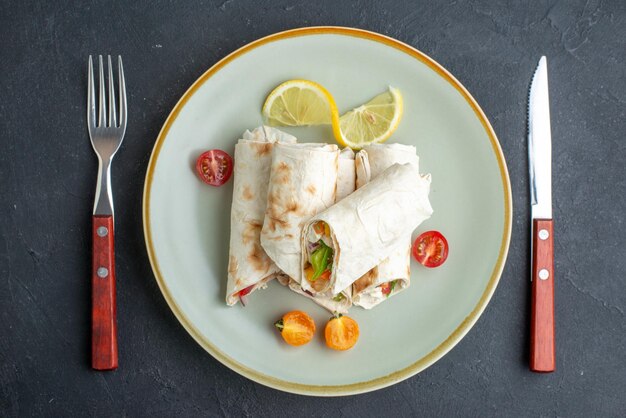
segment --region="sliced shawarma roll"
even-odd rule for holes
[[[304,224],[302,235],[302,288],[313,293],[323,293],[330,290],[332,294],[337,294],[380,263],[392,253],[401,239],[412,232],[420,223],[431,216],[432,210],[428,197],[430,186],[430,175],[420,176],[418,169],[412,164],[395,164],[371,181],[328,209],[314,216]]]
[[[308,298],[313,300],[314,302],[330,311],[331,313],[335,312],[345,314],[352,305],[352,287],[349,286],[338,294],[334,294],[329,290],[323,293],[313,293],[307,290],[302,289],[301,284],[292,279],[288,279],[288,283],[280,282],[284,284],[288,284],[291,290]],[[337,202],[354,192],[356,185],[355,162],[355,153],[349,148],[344,148],[339,155],[339,168],[337,180],[337,189],[335,201]]]
[[[265,215],[261,233],[261,244],[266,253],[285,274],[299,283],[301,278],[301,230],[304,223],[315,214],[333,205],[335,201],[337,183],[339,151],[337,145],[321,144],[278,144],[273,148]]]
[[[280,271],[261,247],[260,234],[264,219],[267,199],[267,187],[269,182],[272,148],[279,143],[296,143],[295,137],[273,128],[262,126],[251,131],[246,131],[235,147],[234,160],[234,185],[231,212],[231,225],[226,302],[232,306],[242,297],[263,286]]]
[[[388,257],[366,273],[353,283],[353,303],[367,309],[370,309],[394,295],[409,287],[410,283],[410,269],[411,231],[407,232],[399,241],[395,248]],[[366,147],[357,153],[356,159],[358,165],[356,182],[358,187],[361,187],[384,172],[388,168],[394,164],[400,164],[411,163],[418,171],[419,167],[419,159],[414,146],[399,144],[374,144]]]

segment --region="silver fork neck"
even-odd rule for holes
[[[95,215],[108,215],[113,216],[114,214],[113,202],[111,186],[111,156],[103,159],[99,154],[98,157],[99,165],[96,190],[93,213]]]

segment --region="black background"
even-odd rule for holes
[[[197,1],[77,2],[2,2],[0,9],[0,230],[0,415],[257,416],[308,415],[337,416],[623,416],[626,412],[626,237],[624,225],[626,182],[626,1],[498,1],[394,2],[385,0],[352,2],[280,0],[260,4],[251,0],[224,0],[216,2]],[[374,30],[413,45],[444,65],[469,89],[490,119],[502,145],[510,173],[514,204],[513,234],[507,264],[494,297],[475,327],[448,355],[424,372],[392,387],[365,395],[323,399],[281,393],[246,380],[218,363],[191,339],[169,310],[153,278],[143,240],[141,210],[143,180],[152,146],[168,113],[188,86],[216,61],[242,45],[276,31],[310,25],[342,25]],[[86,64],[88,54],[120,54],[124,57],[130,116],[126,138],[113,166],[116,213],[120,369],[100,374],[89,369],[90,249],[90,219],[97,162],[88,140],[85,120]],[[541,54],[548,56],[552,113],[557,314],[557,372],[545,376],[527,371],[529,222],[526,144],[526,101],[530,77]]]

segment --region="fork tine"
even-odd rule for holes
[[[95,90],[94,83],[93,62],[91,54],[88,61],[88,84],[87,111],[88,127],[96,127],[96,119]]]
[[[98,127],[106,127],[106,108],[104,78],[103,64],[102,55],[99,55],[99,120]]]
[[[119,81],[119,111],[120,127],[125,130],[127,118],[127,105],[126,90],[124,73],[123,68],[122,60],[121,56],[118,56],[118,61],[119,75],[118,74]]]
[[[114,89],[113,73],[112,68],[111,57],[109,54],[108,59],[108,127],[117,127],[116,116],[115,94]]]

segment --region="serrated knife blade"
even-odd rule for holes
[[[549,101],[547,62],[545,55],[540,60],[534,74],[531,85],[528,104],[528,138],[531,205],[533,219],[552,219],[551,160],[551,135]]]

